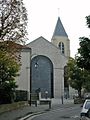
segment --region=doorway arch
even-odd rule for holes
[[[42,97],[46,97],[44,96],[43,95],[45,95],[45,92],[48,91],[48,97],[53,98],[54,96],[54,89],[53,74],[53,65],[51,61],[48,57],[41,55],[37,55],[39,56],[34,56],[36,57],[32,58],[31,63],[31,92],[34,92],[39,89],[40,90],[42,94]]]

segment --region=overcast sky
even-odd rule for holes
[[[30,42],[41,36],[45,37],[48,41],[51,41],[52,36],[55,28],[58,17],[59,16],[66,31],[70,40],[70,44],[71,56],[74,57],[76,53],[79,46],[79,37],[83,37],[84,36],[89,37],[90,30],[88,29],[86,25],[86,21],[85,17],[89,15],[90,15],[90,0],[24,0],[25,6],[27,10],[28,16],[28,35],[29,41],[27,42]]]

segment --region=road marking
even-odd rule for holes
[[[71,118],[81,118],[79,116],[75,115],[76,116],[71,116]]]

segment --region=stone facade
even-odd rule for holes
[[[32,58],[39,55],[43,55],[47,57],[52,61],[53,67],[53,71],[54,87],[54,97],[56,98],[60,98],[61,95],[64,94],[64,66],[66,65],[67,61],[67,57],[61,54],[60,49],[54,45],[50,42],[45,39],[46,38],[40,37],[26,46],[30,47],[32,50]]]
[[[31,57],[31,49],[29,48],[22,48],[21,55],[21,59],[20,63],[21,61],[21,66],[19,74],[19,77],[16,78],[16,81],[18,86],[17,90],[23,90],[28,92],[29,95],[30,93],[30,63],[31,59],[30,61]],[[28,96],[28,99],[30,99],[30,96]]]
[[[35,64],[35,61],[33,62],[34,58],[39,58],[37,57],[43,56],[49,59],[51,62],[53,66],[53,74],[48,76],[49,77],[45,76],[50,80],[47,80],[47,87],[49,83],[50,84],[48,89],[50,89],[52,88],[51,92],[53,92],[53,97],[56,98],[62,98],[60,97],[64,95],[64,68],[66,65],[68,61],[68,59],[70,55],[70,42],[62,24],[60,20],[60,18],[58,18],[57,24],[52,38],[51,42],[47,40],[43,37],[42,36],[33,41],[26,45],[27,48],[31,48],[30,52],[29,50],[25,50],[21,52],[21,61],[22,65],[21,67],[20,76],[17,83],[19,86],[19,88],[17,89],[27,90],[29,94],[33,88],[29,88],[33,86],[29,83],[32,83],[36,81],[36,80],[32,80],[35,79],[37,77],[39,77],[40,71],[39,69],[37,76],[35,78],[34,76],[36,75],[35,68],[34,68],[39,63],[37,63]],[[46,79],[42,77],[45,75],[40,75],[41,77],[42,78],[37,78],[38,81],[37,82],[38,85],[40,79],[43,81],[40,84],[41,88],[44,81],[43,80]],[[63,47],[64,52],[62,54],[61,47]],[[63,46],[59,46],[59,43],[63,43]],[[43,62],[42,66],[47,61],[43,60]],[[52,80],[51,79],[53,80],[52,84],[48,82]],[[43,67],[43,72],[47,75],[44,69]],[[34,74],[31,73],[32,69]],[[33,63],[34,64],[36,65],[33,67]],[[49,69],[50,68],[46,69],[49,70]],[[41,64],[40,65],[41,67]]]
[[[59,36],[56,36],[52,37],[52,38],[51,42],[56,46],[58,47],[59,43],[62,42],[64,43],[65,52],[65,56],[68,57],[70,57],[70,41],[67,37]]]

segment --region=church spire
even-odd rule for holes
[[[57,23],[53,34],[53,38],[55,36],[61,36],[68,37],[67,33],[66,32],[60,19],[60,17],[58,17]]]

